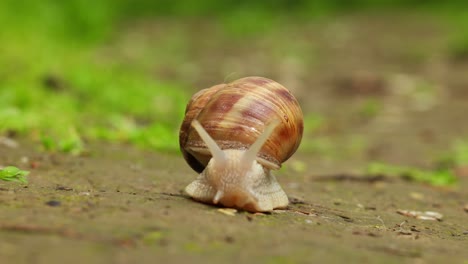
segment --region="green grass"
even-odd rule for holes
[[[454,141],[450,150],[440,158],[438,159],[436,168],[431,170],[424,170],[419,168],[407,166],[399,166],[376,162],[369,164],[367,171],[370,174],[377,174],[388,175],[405,178],[413,181],[422,182],[437,186],[450,186],[455,185],[458,181],[457,175],[455,173],[456,169],[461,167],[468,166],[468,140],[459,139]]]
[[[70,6],[53,1],[36,4],[32,2],[30,6],[7,0],[12,5],[0,4],[0,25],[7,25],[0,29],[1,50],[0,55],[0,133],[18,134],[30,137],[41,143],[45,150],[73,153],[81,153],[85,147],[87,140],[105,140],[131,143],[159,150],[177,151],[178,147],[178,129],[188,97],[179,84],[163,82],[154,78],[150,73],[121,60],[116,60],[109,62],[96,59],[97,53],[102,46],[110,29],[115,23],[112,9],[106,11],[104,6],[93,7],[83,6],[80,1],[71,1]]]
[[[374,175],[384,175],[389,176],[400,177],[414,181],[426,183],[436,186],[448,186],[453,185],[457,183],[457,179],[453,172],[453,170],[448,168],[433,170],[425,170],[418,168],[406,166],[399,166],[382,163],[375,162],[370,164],[367,169],[367,173]]]
[[[43,146],[49,150],[58,150],[66,152],[77,153],[83,149],[83,139],[99,139],[124,142],[132,142],[140,145],[162,150],[176,150],[179,121],[182,116],[187,97],[180,87],[170,84],[159,82],[151,79],[143,74],[135,73],[128,69],[111,66],[107,68],[89,65],[85,63],[63,69],[51,76],[39,71],[30,78],[23,76],[13,77],[3,85],[13,88],[0,90],[0,120],[0,132],[13,131],[31,136],[41,141]],[[53,88],[43,79],[52,79],[61,84]]]
[[[451,37],[447,49],[447,53],[449,54],[453,61],[468,61],[468,33],[466,29],[468,26],[468,16],[467,12],[449,12],[451,11],[443,13],[444,19],[451,30]]]
[[[382,110],[382,104],[379,100],[372,98],[365,100],[360,107],[358,113],[364,118],[373,118],[377,116]]]
[[[27,180],[26,176],[30,173],[27,171],[21,170],[13,166],[8,166],[0,170],[0,180],[7,181],[12,181],[27,184]]]
[[[4,42],[3,51],[0,55],[0,133],[13,132],[29,136],[41,142],[46,150],[56,150],[73,153],[80,153],[84,146],[83,142],[88,139],[100,139],[133,143],[161,150],[177,150],[178,121],[182,116],[188,96],[177,84],[161,82],[150,75],[120,61],[104,63],[95,60],[94,56],[99,45],[90,45],[86,39],[79,43],[69,40],[65,40],[50,32],[50,39],[31,31],[29,36],[4,32]]]

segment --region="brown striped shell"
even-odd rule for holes
[[[180,147],[186,161],[197,172],[203,171],[212,156],[206,146],[190,123],[195,119],[199,121],[208,133],[217,143],[221,149],[248,149],[263,131],[265,126],[276,119],[281,121],[264,145],[257,156],[260,163],[272,169],[278,169],[296,150],[300,143],[303,131],[303,114],[297,101],[287,89],[275,81],[261,77],[246,77],[227,84],[220,84],[200,91],[192,97],[186,108],[185,117],[181,126],[179,138]]]

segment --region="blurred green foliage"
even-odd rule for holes
[[[446,168],[435,170],[425,170],[418,168],[405,166],[401,166],[391,165],[383,163],[375,162],[368,165],[367,171],[368,173],[374,175],[389,175],[397,177],[400,177],[419,182],[422,182],[437,186],[446,186],[453,185],[457,183],[457,178],[454,173],[452,169]]]
[[[117,12],[126,13],[112,5],[111,1],[104,1],[90,5],[84,1],[72,1],[68,2],[56,1],[6,1],[0,2],[0,43],[0,133],[12,133],[27,134],[40,141],[45,149],[62,151],[72,153],[80,153],[83,149],[85,139],[101,139],[125,142],[131,142],[156,149],[169,150],[178,150],[177,140],[179,120],[182,116],[188,97],[180,86],[159,81],[149,74],[132,68],[124,62],[107,63],[96,60],[94,52],[106,35],[117,23],[116,19],[123,16]]]
[[[418,168],[406,166],[399,166],[387,164],[379,162],[375,162],[368,165],[367,172],[370,174],[379,174],[397,176],[416,181],[426,183],[437,186],[448,186],[456,184],[458,180],[456,173],[458,168],[462,168],[468,165],[468,141],[459,139],[454,141],[450,150],[439,159],[437,168],[430,170],[425,170]]]
[[[451,151],[449,151],[441,156],[438,161],[439,167],[443,169],[446,168],[455,168],[468,166],[468,139],[456,139],[452,144],[452,146]]]
[[[41,142],[45,149],[77,153],[81,152],[87,139],[101,139],[133,143],[157,149],[177,150],[177,130],[189,95],[185,93],[180,84],[162,82],[144,70],[135,68],[124,61],[103,62],[96,58],[96,49],[105,44],[109,37],[130,20],[150,18],[166,18],[181,19],[188,17],[217,21],[228,32],[239,35],[248,34],[274,29],[277,24],[288,19],[301,20],[344,12],[364,10],[389,10],[397,8],[407,8],[437,10],[460,10],[467,6],[466,1],[368,0],[320,0],[312,1],[300,0],[246,1],[184,0],[180,1],[116,0],[89,1],[79,0],[60,1],[56,0],[34,1],[2,0],[0,7],[0,133],[16,133],[29,135]],[[454,53],[464,54],[468,46],[467,37],[454,37]],[[466,16],[459,15],[450,20],[456,25],[468,25]],[[323,123],[319,118],[312,117],[306,120],[306,126],[316,127]],[[163,63],[168,62],[165,53],[174,54],[173,63],[178,63],[176,52],[164,50],[160,52]],[[375,104],[369,104],[363,111],[369,115],[378,110]],[[187,45],[174,34],[174,40],[167,46]]]
[[[3,0],[0,4],[0,22],[3,27],[0,34],[13,31],[16,35],[27,35],[31,33],[46,33],[82,41],[101,39],[119,23],[131,19],[149,17],[181,17],[186,16],[225,20],[228,24],[248,22],[254,28],[264,29],[268,22],[279,16],[291,16],[296,19],[303,18],[310,18],[322,15],[356,11],[369,10],[391,11],[401,9],[432,10],[436,12],[450,12],[468,7],[468,2],[459,0],[450,1],[420,0],[297,0],[266,0],[252,1],[244,0],[236,1],[230,0],[226,1],[206,0],[201,1],[193,0],[170,1],[166,0],[153,1],[145,0],[104,0],[91,2],[82,0],[71,0],[67,1],[49,0],[38,1],[32,0],[19,1],[13,0]],[[453,18],[457,23],[466,22],[466,16],[457,16]]]
[[[49,150],[59,150],[78,154],[83,148],[83,138],[100,139],[119,141],[128,141],[160,149],[174,150],[178,148],[176,137],[178,125],[177,117],[182,117],[187,98],[181,89],[173,85],[157,82],[142,74],[134,73],[129,69],[105,69],[83,63],[73,66],[68,66],[57,75],[46,72],[38,72],[36,77],[26,78],[22,75],[15,76],[1,82],[2,86],[8,88],[0,90],[0,131],[13,131],[17,133],[36,135],[41,141],[44,147]]]
[[[372,118],[377,116],[382,110],[382,104],[379,100],[372,98],[370,98],[363,102],[361,106],[360,105],[359,113],[362,117],[367,118]]]

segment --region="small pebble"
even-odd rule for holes
[[[52,207],[56,207],[61,205],[61,202],[56,200],[51,200],[45,203],[45,204]]]
[[[6,137],[0,137],[0,145],[2,145],[9,148],[16,148],[18,147],[18,143],[14,140],[10,138]]]
[[[225,242],[230,243],[234,243],[235,241],[235,239],[231,236],[227,236],[224,238]]]
[[[74,188],[59,185],[56,187],[56,190],[65,191],[72,191],[73,189]]]

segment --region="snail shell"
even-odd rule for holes
[[[221,84],[202,90],[195,94],[187,105],[185,117],[180,130],[180,147],[186,161],[196,172],[202,172],[211,157],[205,144],[201,139],[196,131],[190,127],[191,122],[196,118],[222,149],[247,149],[263,131],[265,126],[274,120],[280,120],[281,122],[261,150],[258,156],[272,169],[278,169],[297,149],[301,141],[303,128],[303,117],[302,112],[297,101],[287,89],[275,81],[260,77],[247,77],[228,84]]]
[[[303,114],[297,101],[287,89],[275,81],[261,77],[246,77],[227,84],[220,84],[200,91],[193,96],[187,106],[185,117],[181,126],[179,138],[181,150],[187,163],[196,171],[201,173],[199,178],[185,189],[195,199],[204,202],[220,203],[227,206],[239,207],[251,211],[268,211],[278,207],[283,207],[287,205],[287,197],[269,170],[274,169],[279,169],[282,163],[292,156],[297,149],[301,141],[303,129]],[[243,186],[248,189],[249,194],[240,194],[232,195],[231,199],[215,199],[220,187],[224,196],[231,191],[225,189],[226,185],[212,183],[214,170],[209,169],[209,163],[214,161],[213,153],[217,147],[229,160],[237,158],[238,162],[224,162],[223,170],[230,166],[228,174],[236,181],[249,173],[250,163],[246,165],[241,162],[243,153],[247,152],[257,141],[263,141],[253,156],[253,167],[260,166],[263,174],[250,183],[265,186],[260,192],[271,192],[283,194],[279,202],[267,202],[263,209],[258,203],[259,195],[252,194],[252,186]],[[220,182],[225,182],[227,178],[222,175],[216,175]],[[208,134],[204,139],[201,135],[204,131]],[[243,200],[243,195],[254,196]],[[240,170],[236,167],[249,167],[245,170]],[[208,144],[210,140],[214,141],[211,148]],[[217,174],[227,174],[218,170]],[[245,180],[239,185],[246,185]],[[235,185],[230,189],[238,189]],[[194,121],[200,125],[194,125]]]

